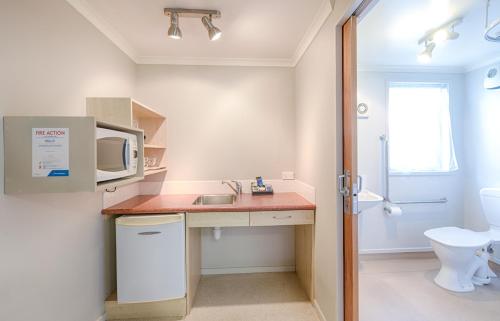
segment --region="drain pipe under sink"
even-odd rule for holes
[[[213,227],[213,231],[212,229],[214,239],[217,241],[221,238],[221,231],[222,233],[221,227]]]

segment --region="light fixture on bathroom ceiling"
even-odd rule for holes
[[[418,54],[418,61],[425,64],[430,62],[432,57],[432,52],[436,46],[436,44],[432,42],[426,42],[425,47],[425,48],[422,52]]]
[[[496,42],[500,42],[500,17],[490,23],[489,20],[489,14],[490,0],[486,0],[486,6],[485,25],[484,38],[488,41]]]
[[[459,37],[459,33],[454,30],[456,26],[462,22],[464,18],[460,17],[451,20],[443,24],[436,28],[430,30],[426,32],[424,36],[418,40],[418,45],[424,44],[425,48],[422,52],[418,54],[418,60],[423,63],[429,63],[432,57],[432,52],[435,48],[437,43],[442,43],[448,40],[454,40]]]
[[[219,29],[212,24],[212,17],[210,16],[206,16],[202,17],[202,22],[203,24],[206,28],[208,32],[210,40],[214,41],[215,40],[219,39],[221,37],[222,33]]]
[[[171,24],[168,33],[168,37],[175,39],[182,39],[182,33],[179,26],[179,18],[183,17],[190,18],[201,18],[202,23],[208,31],[210,41],[211,40],[216,40],[220,38],[222,34],[220,29],[213,25],[212,20],[214,18],[221,18],[221,12],[217,10],[197,9],[171,8],[164,8],[164,15],[169,16]]]

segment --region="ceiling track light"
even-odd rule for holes
[[[432,57],[432,53],[436,46],[436,44],[432,42],[426,42],[425,44],[425,48],[420,54],[419,52],[418,58],[419,62],[424,63],[428,63],[431,61]]]
[[[178,23],[178,15],[177,13],[173,13],[170,15],[171,23],[171,24],[168,30],[168,37],[172,38],[173,39],[182,39],[182,33]]]
[[[213,25],[212,20],[214,18],[221,18],[221,12],[217,10],[197,9],[171,8],[164,8],[164,15],[169,16],[171,24],[168,33],[168,37],[175,39],[182,39],[182,33],[179,26],[179,17],[194,18],[201,18],[202,23],[207,30],[209,35],[209,39],[213,41],[218,39],[221,37],[222,33],[220,29]]]
[[[215,27],[212,23],[212,17],[210,16],[203,16],[202,18],[202,22],[203,24],[206,28],[208,32],[210,40],[214,41],[220,38],[222,34],[222,33],[219,28]]]
[[[420,46],[420,44],[432,41],[432,42],[437,43],[442,42],[448,40],[453,40],[458,39],[459,35],[454,29],[456,26],[462,23],[463,19],[464,18],[460,17],[451,20],[437,27],[426,32],[424,36],[417,41]]]
[[[429,63],[432,57],[432,53],[435,48],[437,43],[441,43],[448,40],[454,40],[458,38],[459,34],[454,29],[458,24],[462,23],[463,19],[464,18],[460,17],[451,20],[443,24],[436,28],[432,29],[425,33],[425,35],[417,41],[420,46],[423,42],[425,49],[417,55],[419,62],[424,63]]]

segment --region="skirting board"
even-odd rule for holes
[[[425,252],[431,252],[433,251],[432,247],[417,247],[415,248],[405,248],[375,249],[371,249],[359,250],[359,254],[361,255],[366,254],[381,254],[400,253],[404,253]]]
[[[243,267],[221,268],[201,268],[201,275],[208,275],[229,274],[233,274],[256,273],[279,272],[291,272],[295,271],[295,266],[279,266],[275,267]]]
[[[326,318],[323,313],[320,307],[319,306],[318,302],[315,300],[313,300],[313,307],[314,307],[320,321],[327,321]]]

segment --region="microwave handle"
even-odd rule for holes
[[[128,169],[128,167],[130,163],[130,147],[129,140],[127,139],[124,140],[123,152],[122,159],[123,157],[123,162],[125,169]]]

